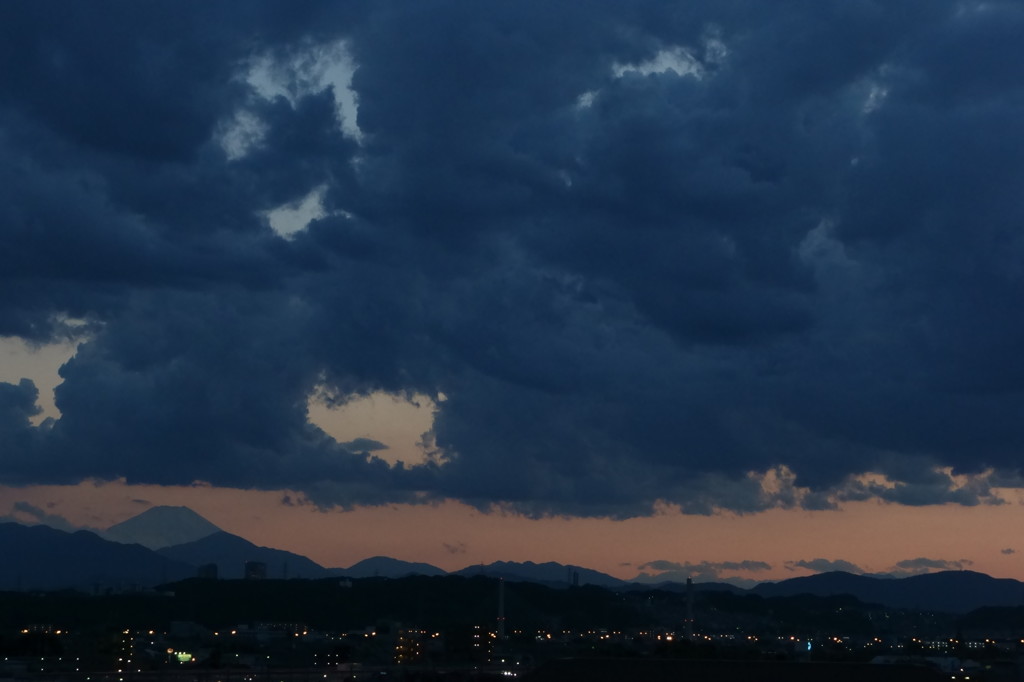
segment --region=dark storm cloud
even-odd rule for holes
[[[52,11],[18,2],[0,8],[0,239],[0,334],[40,342],[77,338],[80,351],[61,369],[60,420],[33,427],[37,395],[31,382],[0,385],[0,478],[9,483],[71,482],[88,478],[292,489],[323,506],[449,498],[531,514],[636,515],[667,501],[693,514],[798,506],[821,509],[869,497],[902,504],[994,503],[996,482],[1018,481],[1024,434],[1022,215],[1024,64],[1019,43],[1024,10],[1010,2],[719,2],[477,3],[439,0],[421,3],[94,3]],[[436,402],[428,464],[390,467],[366,443],[337,443],[306,420],[309,395],[336,404],[381,390]],[[269,227],[265,214],[320,188],[324,215],[285,240]],[[323,80],[314,67],[343,43],[351,61],[359,137],[335,103],[346,79]],[[271,63],[284,96],[266,97],[246,76],[258,63]]]
[[[13,466],[31,467],[34,457],[40,449],[40,443],[46,435],[46,427],[33,428],[30,419],[39,414],[41,410],[36,403],[38,391],[33,382],[24,378],[17,385],[0,382],[0,447],[4,451],[5,468]]]

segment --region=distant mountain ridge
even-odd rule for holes
[[[266,578],[400,578],[413,575],[433,576],[448,575],[444,570],[428,563],[404,561],[382,556],[369,557],[347,568],[326,568],[303,555],[258,545],[222,530],[186,507],[155,507],[106,531],[122,541],[116,542],[87,531],[69,533],[44,526],[26,526],[15,523],[0,523],[0,545],[5,551],[0,567],[0,589],[121,589],[144,588],[196,575],[198,566],[216,564],[220,579],[242,579],[246,562],[254,561],[266,564]],[[837,571],[762,583],[747,589],[721,583],[696,583],[697,592],[721,591],[765,597],[850,595],[860,601],[889,607],[962,614],[983,607],[1024,607],[1024,582],[1012,579],[999,579],[974,571],[945,571],[901,578],[847,573]],[[685,589],[685,583],[671,582],[648,584],[630,583],[592,569],[555,563],[498,561],[490,564],[474,564],[451,574],[468,577],[485,576],[557,587],[593,585],[615,590],[657,589],[676,592]],[[160,545],[177,537],[193,537],[189,541],[151,550],[147,546]]]
[[[138,589],[149,588],[161,583],[179,580],[195,574],[192,565],[161,556],[142,546],[123,544],[107,540],[90,531],[65,532],[42,525],[26,526],[15,523],[0,523],[0,547],[4,548],[3,559],[0,563],[0,590],[54,590],[74,588],[89,592],[110,589]]]
[[[326,568],[304,556],[283,550],[259,546],[240,537],[223,531],[218,532],[188,543],[160,549],[156,552],[165,557],[197,566],[216,563],[219,577],[225,579],[238,579],[244,577],[244,567],[247,562],[261,562],[266,564],[267,577],[276,579],[291,578],[304,578],[315,579],[328,577],[332,574]]]
[[[1000,579],[973,571],[960,570],[938,572],[900,578],[859,575],[837,571],[790,579],[774,583],[761,583],[750,591],[755,594],[767,597],[806,594],[821,596],[848,594],[864,602],[882,604],[889,607],[963,613],[985,606],[1018,606],[1024,604],[1024,582],[1012,579]]]
[[[536,563],[530,561],[522,562],[500,561],[485,565],[472,565],[455,572],[455,575],[471,576],[482,575],[510,580],[537,582],[553,586],[578,584],[583,585],[589,584],[604,587],[615,588],[625,586],[627,582],[614,577],[594,570],[552,562]]]
[[[332,574],[340,576],[355,578],[374,577],[397,578],[406,577],[412,575],[439,576],[448,574],[444,570],[427,563],[417,562],[408,562],[384,556],[375,556],[363,560],[347,568],[339,568],[329,569]]]

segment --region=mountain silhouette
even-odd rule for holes
[[[4,547],[4,555],[0,565],[0,590],[52,590],[74,588],[90,592],[109,589],[142,589],[193,575],[195,570],[191,565],[155,553],[139,545],[128,545],[106,540],[89,531],[65,532],[45,526],[26,526],[15,523],[0,523],[0,547]]]
[[[625,581],[594,570],[575,566],[569,566],[554,562],[536,563],[530,561],[520,562],[499,561],[486,565],[471,565],[454,573],[458,575],[469,576],[481,575],[502,578],[507,580],[536,582],[553,586],[564,586],[573,584],[578,580],[579,585],[588,584],[614,588],[626,585]]]
[[[26,526],[16,523],[0,523],[0,547],[4,548],[4,561],[0,563],[0,590],[55,590],[73,588],[89,591],[142,589],[196,575],[197,566],[216,564],[220,578],[237,579],[244,577],[246,562],[264,562],[268,578],[324,578],[333,576],[398,578],[412,575],[445,576],[444,570],[426,563],[409,562],[382,556],[370,557],[347,568],[327,569],[303,555],[257,545],[245,539],[223,531],[185,507],[155,507],[108,530],[130,544],[112,541],[87,530],[70,533],[45,526]],[[973,571],[945,571],[901,578],[855,574],[837,571],[760,584],[749,590],[712,583],[694,585],[698,592],[721,590],[770,597],[809,595],[821,597],[849,595],[861,601],[888,607],[963,614],[983,607],[1016,607],[1024,605],[1024,582],[1012,579],[999,579]],[[469,566],[452,574],[470,577],[481,576],[560,587],[575,584],[634,590],[642,587],[594,570],[551,562],[544,563],[499,561],[490,564]],[[143,544],[160,544],[174,537],[201,535],[196,539],[151,551]],[[662,583],[656,587],[663,590],[685,589],[682,584]]]
[[[1016,606],[1024,603],[1024,583],[1013,579],[999,579],[973,571],[943,571],[902,578],[860,575],[843,572],[829,572],[772,583],[762,583],[750,590],[755,594],[767,597],[806,594],[821,596],[849,594],[864,602],[881,604],[889,607],[964,613],[983,606]]]
[[[373,577],[399,578],[414,575],[436,576],[447,574],[444,570],[430,564],[419,562],[408,562],[384,556],[375,556],[360,561],[347,568],[340,568],[330,569],[331,573],[336,575],[354,578]]]
[[[161,549],[157,552],[165,557],[199,566],[209,564],[217,564],[219,578],[236,579],[244,577],[244,567],[247,562],[261,562],[266,564],[268,578],[323,578],[332,575],[329,571],[305,556],[282,550],[259,546],[238,536],[223,531],[219,531],[194,541]]]
[[[187,507],[181,506],[156,506],[111,527],[101,534],[105,539],[127,544],[139,544],[154,550],[197,540],[222,530],[217,526]]]

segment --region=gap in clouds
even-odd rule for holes
[[[366,440],[379,442],[386,445],[386,449],[373,449],[372,456],[394,465],[401,462],[408,466],[425,463],[429,460],[425,445],[426,435],[432,428],[436,405],[428,396],[416,395],[408,399],[383,392],[376,392],[363,397],[357,397],[337,406],[333,406],[319,396],[319,391],[314,391],[307,402],[308,420],[343,445]]]
[[[37,404],[41,411],[30,418],[32,425],[37,426],[47,419],[59,419],[61,414],[55,403],[54,390],[61,382],[59,371],[60,367],[74,356],[77,348],[77,342],[71,340],[39,345],[34,345],[18,337],[0,337],[0,381],[17,384],[22,378],[32,380],[38,391]]]

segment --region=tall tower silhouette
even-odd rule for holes
[[[497,635],[500,642],[506,639],[505,626],[505,584],[503,578],[499,578],[498,610],[497,623]]]
[[[687,638],[692,640],[694,633],[694,587],[692,578],[688,577],[686,583],[686,603],[687,607],[686,624],[686,632]]]

